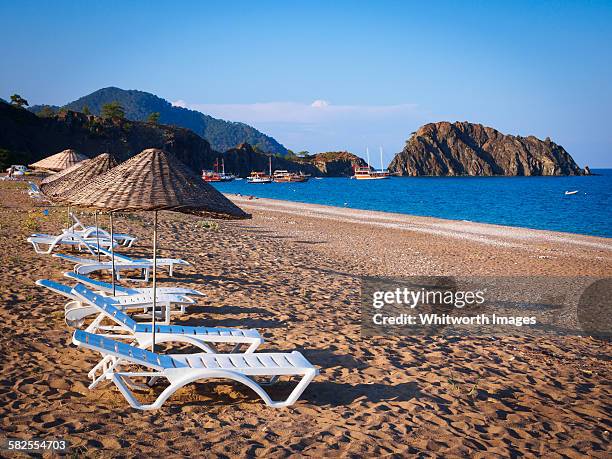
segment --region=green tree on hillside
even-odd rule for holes
[[[147,122],[153,124],[157,124],[159,120],[160,116],[160,113],[158,112],[153,112],[148,116],[147,121]]]
[[[36,114],[40,117],[47,118],[51,117],[55,115],[55,111],[51,108],[49,106],[45,106]]]
[[[86,115],[90,115],[91,113],[89,107],[86,105],[85,104],[82,108],[82,113]]]
[[[110,119],[125,119],[125,111],[122,105],[117,101],[113,101],[102,106],[101,115],[103,118]]]
[[[11,100],[11,104],[19,107],[22,108],[29,105],[29,104],[26,99],[17,94],[13,94],[10,98]]]

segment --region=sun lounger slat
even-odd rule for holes
[[[235,355],[228,355],[228,359],[231,364],[235,367],[237,368],[241,368],[248,367],[242,355],[238,354],[233,354]]]
[[[250,368],[262,368],[266,366],[261,362],[261,361],[257,355],[258,354],[245,354],[244,357],[245,362],[247,363]]]
[[[273,355],[269,355],[265,356],[263,354],[260,358],[265,366],[265,367],[269,368],[273,368],[281,366],[277,362],[274,358]]]

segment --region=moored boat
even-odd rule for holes
[[[215,162],[212,170],[202,170],[202,180],[209,182],[225,182],[235,180],[236,176],[232,174],[225,174],[224,161],[222,158],[222,170],[223,171],[219,172],[219,163],[217,159]]]
[[[369,165],[361,167],[357,166],[354,169],[354,174],[351,178],[362,180],[367,180],[388,179],[390,175],[389,171],[383,168],[383,157],[382,146],[380,149],[380,158],[381,168],[382,169],[378,170],[371,168],[370,163],[369,149],[366,147],[367,163]]]
[[[220,176],[221,181],[228,182],[226,181],[231,181],[237,178],[236,177],[234,174],[226,173],[225,170],[224,163],[224,159],[222,159],[222,170]]]
[[[286,170],[276,170],[272,177],[274,182],[281,183],[295,183],[304,182],[308,181],[309,177],[301,172],[297,173],[293,172],[290,172]]]
[[[258,183],[272,183],[272,159],[269,155],[269,173],[267,174],[257,171],[252,171],[246,182],[255,184]]]
[[[202,173],[202,179],[207,182],[221,182],[222,180],[221,175],[218,173],[212,170],[203,170]]]
[[[354,170],[354,174],[352,178],[360,180],[369,180],[384,179],[388,179],[390,176],[389,172],[385,170],[379,171],[373,170],[368,166],[363,167],[356,167]]]
[[[270,183],[272,182],[272,178],[271,176],[264,173],[263,172],[253,171],[247,179],[247,182],[250,183],[256,184],[257,183]]]

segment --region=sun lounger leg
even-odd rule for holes
[[[120,363],[120,360],[112,356],[106,355],[87,375],[92,379],[92,383],[87,387],[90,389],[94,389],[101,382],[106,379],[107,379],[107,375],[113,373],[118,367]],[[100,375],[96,376],[98,370],[100,371]]]
[[[143,410],[148,410],[160,408],[164,401],[158,404],[159,399],[171,386],[164,391],[158,398],[154,404],[146,405],[142,404],[136,399],[123,378],[125,377],[129,377],[131,373],[112,373],[107,375],[108,379],[109,379],[114,383],[131,406],[136,409]],[[152,374],[151,377],[155,377],[160,375]]]
[[[107,374],[107,378],[111,379],[115,383],[130,405],[136,409],[145,410],[159,409],[163,404],[175,391],[188,384],[196,381],[216,378],[223,379],[230,379],[245,384],[257,393],[268,406],[275,408],[280,408],[292,405],[300,396],[316,375],[317,371],[313,369],[307,371],[286,400],[274,402],[260,385],[250,378],[238,373],[226,371],[219,371],[213,372],[207,371],[203,373],[190,373],[185,377],[176,379],[164,374],[151,374],[151,376],[164,376],[168,378],[171,384],[158,397],[152,404],[142,404],[136,399],[128,388],[123,378],[132,376],[130,373],[117,373]]]
[[[274,402],[268,405],[277,408],[289,406],[295,403],[299,398],[303,392],[317,374],[317,370],[313,369],[307,372],[303,377],[298,384],[291,393],[287,399],[283,402]]]

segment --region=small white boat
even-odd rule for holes
[[[574,190],[572,191],[565,191],[565,195],[573,195],[578,193],[580,191],[578,190]]]

